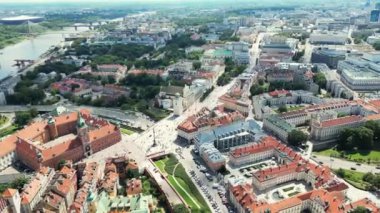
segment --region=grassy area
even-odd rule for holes
[[[292,197],[300,193],[301,192],[296,191],[295,192],[289,193],[288,196],[291,197]]]
[[[12,134],[18,130],[19,130],[19,127],[15,125],[12,125],[8,127],[0,130],[0,138],[4,137],[8,135]]]
[[[380,162],[380,151],[378,150],[363,150],[343,151],[339,151],[335,149],[326,149],[328,150],[318,151],[320,152],[315,152],[316,155],[330,156],[331,157],[341,158],[352,161],[359,162],[377,164]]]
[[[345,169],[341,169],[344,171],[344,175],[343,176],[338,174],[338,176],[342,176],[343,179],[355,187],[364,190],[366,190],[366,187],[370,184],[364,181],[363,182],[363,177],[365,173]],[[338,173],[338,170],[334,170],[334,172]]]
[[[131,135],[136,132],[133,131],[125,128],[120,128],[121,133],[128,135]]]
[[[292,186],[290,187],[284,188],[283,191],[286,192],[287,192],[294,189],[294,187]]]
[[[174,155],[170,155],[165,158],[155,162],[155,165],[159,168],[161,172],[167,175],[168,180],[170,184],[181,196],[192,210],[192,212],[196,212],[200,211],[205,212],[211,212],[208,207],[207,204],[198,190],[190,178],[187,174],[184,168],[178,161]]]
[[[299,105],[301,106],[287,106],[287,112],[295,111],[300,110],[306,107]],[[273,111],[277,112],[275,113],[280,113],[278,109],[277,109]]]
[[[145,109],[141,111],[143,113],[148,116],[155,121],[158,121],[169,116],[171,112],[163,109],[161,109],[154,107],[150,107],[149,109]]]
[[[7,123],[9,120],[9,118],[5,116],[0,116],[0,127]]]
[[[135,132],[140,133],[144,131],[145,130],[140,129],[142,128],[137,128],[129,126],[122,124],[120,124],[120,126],[123,130],[124,129],[131,131],[135,133]]]

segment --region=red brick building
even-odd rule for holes
[[[70,160],[74,162],[81,160],[81,159],[115,144],[121,141],[121,134],[119,129],[115,125],[111,124],[104,120],[93,117],[85,109],[78,113],[74,112],[61,115],[57,117],[51,117],[46,121],[35,122],[21,131],[22,135],[17,133],[16,152],[19,159],[28,166],[36,170],[42,166],[57,167],[58,163],[63,160]]]

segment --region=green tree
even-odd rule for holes
[[[366,208],[362,206],[359,206],[357,207],[351,211],[349,212],[352,213],[370,213],[371,211]]]
[[[66,160],[65,159],[61,159],[58,164],[57,166],[59,171],[60,170],[61,170],[66,163]]]
[[[373,44],[373,48],[378,51],[379,49],[380,51],[380,42],[376,42]]]
[[[199,70],[201,67],[201,62],[197,61],[195,62],[193,62],[193,69],[195,70]]]
[[[259,95],[259,94],[263,94],[265,91],[265,90],[262,86],[254,85],[250,88],[250,92],[252,96]]]
[[[24,111],[18,112],[15,113],[15,124],[17,124],[19,126],[23,126],[25,125],[35,117],[39,114],[38,113],[34,108],[28,111]]]
[[[173,207],[173,212],[176,213],[190,213],[190,212],[186,207],[184,204],[178,204]]]
[[[140,175],[139,174],[137,170],[128,169],[126,172],[126,177],[129,179],[136,178]]]
[[[338,177],[343,178],[345,177],[345,170],[341,168],[339,169],[338,169],[336,173]]]
[[[19,178],[18,178],[12,181],[10,185],[10,188],[16,189],[20,191],[21,191],[25,184],[27,184],[29,181],[29,179],[25,177],[21,177]]]
[[[355,148],[366,150],[372,149],[374,145],[373,140],[374,136],[374,132],[370,129],[365,127],[361,127],[357,128],[348,128],[343,130],[340,134],[338,140],[338,144],[337,148],[340,150],[351,150]]]
[[[380,123],[372,120],[370,120],[365,123],[365,127],[372,130],[374,134],[374,141],[379,141],[380,137]]]
[[[288,135],[288,143],[294,146],[299,146],[307,141],[308,137],[305,133],[297,129],[293,129]]]
[[[326,79],[325,75],[322,73],[321,72],[317,73],[316,75],[314,75],[313,79],[314,81],[320,88],[325,89],[326,89],[327,80]]]
[[[288,110],[287,106],[284,104],[282,105],[278,108],[278,110],[281,114],[282,113],[289,111]]]
[[[340,150],[344,150],[351,149],[354,148],[347,145],[349,138],[353,139],[352,138],[353,130],[351,128],[347,128],[340,132],[338,139],[338,143],[337,148]]]

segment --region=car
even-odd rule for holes
[[[376,169],[380,169],[380,166],[376,166]]]
[[[319,161],[319,164],[323,165],[323,162],[321,161]]]
[[[355,171],[357,169],[355,167],[351,167],[350,169]]]
[[[360,163],[356,163],[357,166],[361,166],[361,164]]]

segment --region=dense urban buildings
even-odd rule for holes
[[[88,111],[84,110],[80,112],[65,113],[56,117],[51,117],[42,121],[37,121],[27,126],[23,129],[13,135],[7,137],[2,140],[5,149],[3,155],[6,163],[17,159],[33,169],[37,170],[44,166],[56,168],[61,160],[69,160],[76,162],[117,143],[121,140],[120,130],[114,125],[105,120],[93,117]]]
[[[173,4],[169,2],[156,7],[145,1],[137,4],[109,1],[105,4],[93,2],[84,8],[83,4],[31,3],[0,3],[0,87],[0,213],[54,212],[65,213],[104,213],[113,212],[148,213],[152,212],[257,213],[296,213],[303,212],[330,213],[379,212],[380,167],[378,142],[380,131],[380,66],[380,30],[379,15],[380,3],[374,0],[346,1],[342,0],[293,2],[285,0],[254,2],[248,0],[203,2],[195,7],[193,1],[186,0]]]

